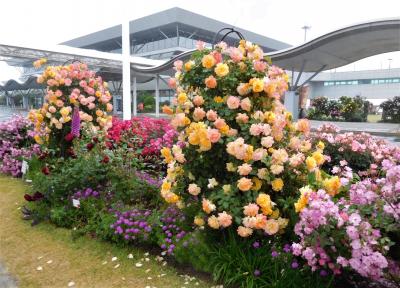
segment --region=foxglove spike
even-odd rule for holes
[[[74,109],[72,118],[71,129],[71,134],[76,137],[79,137],[80,135],[80,121],[79,108],[75,106]]]

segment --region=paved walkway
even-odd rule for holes
[[[313,130],[325,123],[331,123],[339,127],[343,131],[364,132],[377,135],[386,136],[400,136],[400,124],[386,123],[379,123],[357,122],[333,122],[321,121],[311,120],[311,126]]]
[[[17,286],[15,279],[10,275],[7,272],[7,271],[4,266],[0,263],[0,287],[3,288],[16,288]]]
[[[12,115],[16,114],[27,115],[28,113],[29,112],[16,108],[17,109],[12,109],[8,107],[2,106],[0,106],[0,122],[6,121],[6,120],[10,119]]]

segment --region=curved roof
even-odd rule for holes
[[[264,54],[272,58],[273,63],[285,69],[297,71],[312,72],[332,69],[343,66],[367,57],[387,52],[400,51],[400,18],[394,18],[367,22],[342,28],[314,39],[301,45],[278,51],[266,53]],[[148,67],[138,67],[133,65],[132,69],[137,72],[146,73],[160,73],[172,68],[175,61],[179,59],[186,59],[192,54],[194,50],[189,50],[173,58],[158,66]]]
[[[325,65],[324,70],[334,69],[371,56],[388,52],[400,51],[400,18],[392,18],[366,22],[342,28],[319,37],[301,45],[283,50],[268,53],[274,63],[283,68],[297,71],[301,71],[304,64],[303,72],[313,72],[318,70]]]
[[[1,85],[0,84],[0,89],[7,91],[20,90],[35,89],[39,89],[45,87],[41,84],[38,84],[36,80],[38,76],[30,76],[25,80],[20,80],[12,79],[7,81]]]

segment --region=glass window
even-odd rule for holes
[[[400,82],[400,78],[395,78],[394,80],[393,78],[393,83],[399,83]]]

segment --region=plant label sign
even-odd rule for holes
[[[79,208],[80,208],[80,203],[79,199],[72,199],[72,203],[74,207]]]
[[[25,175],[29,168],[29,167],[28,163],[24,160],[22,163],[21,169],[21,173],[24,175]]]

